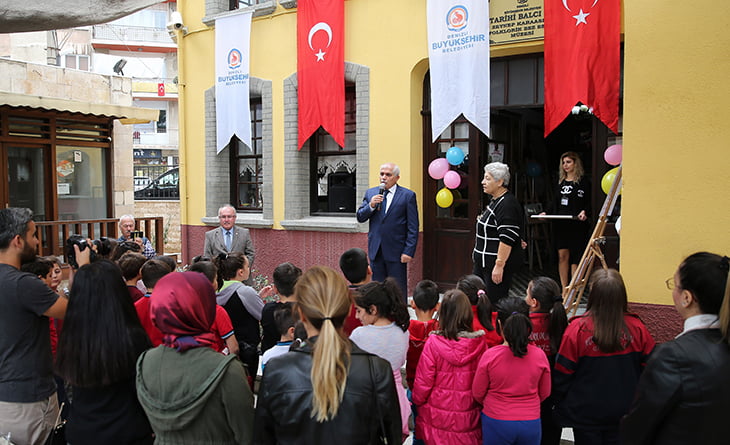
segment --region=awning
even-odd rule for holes
[[[61,29],[107,22],[130,14],[136,11],[162,1],[163,0],[75,0],[53,1],[3,0],[0,3],[0,33],[6,33]]]
[[[92,103],[88,102],[46,97],[4,92],[0,92],[0,105],[4,105],[16,107],[26,107],[85,114],[97,116],[104,116],[119,119],[122,124],[146,123],[152,121],[157,121],[159,116],[159,110],[119,105]]]

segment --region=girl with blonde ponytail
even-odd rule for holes
[[[345,337],[342,330],[351,305],[347,284],[337,272],[325,266],[315,266],[304,273],[295,286],[298,312],[308,334],[308,340],[288,353],[270,360],[266,365],[258,398],[254,436],[254,443],[319,443],[335,439],[344,443],[380,443],[384,439],[393,444],[401,441],[401,426],[398,401],[391,371],[388,362],[362,350]]]

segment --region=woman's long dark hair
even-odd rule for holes
[[[217,267],[218,289],[222,287],[224,281],[233,279],[239,270],[243,268],[248,261],[247,257],[243,253],[233,252],[234,253],[220,254],[215,258],[214,263]]]
[[[593,342],[598,346],[599,350],[605,353],[617,352],[623,350],[626,346],[627,328],[624,317],[628,310],[628,300],[624,282],[619,272],[614,269],[598,269],[590,276],[590,291],[586,311],[593,321]]]
[[[527,304],[523,299],[516,297],[508,297],[500,300],[497,304],[497,316],[501,326],[501,335],[507,342],[514,356],[519,358],[524,357],[527,353],[529,338],[532,331],[532,325],[529,316],[529,308]]]
[[[402,300],[400,288],[396,280],[389,277],[382,283],[374,281],[361,286],[355,299],[355,303],[359,306],[368,310],[372,304],[377,308],[378,314],[395,322],[404,332],[408,330],[410,319],[407,309]]]
[[[548,322],[548,333],[550,340],[550,347],[554,354],[559,350],[563,335],[568,325],[568,321],[566,311],[562,303],[561,291],[559,286],[556,281],[548,277],[537,277],[529,283],[528,288],[530,292],[530,296],[538,302],[539,306],[537,312],[550,314]]]
[[[472,274],[462,276],[457,282],[456,289],[461,290],[468,298],[471,305],[477,308],[476,312],[477,318],[482,326],[488,331],[495,331],[492,321],[493,306],[486,293],[486,286],[482,278],[477,275]]]
[[[115,264],[107,260],[101,260],[81,267],[74,277],[67,310],[57,349],[56,369],[58,374],[72,385],[83,387],[96,387],[108,385],[132,378],[135,374],[135,366],[137,358],[143,351],[151,346],[149,339],[141,325],[120,270]]]

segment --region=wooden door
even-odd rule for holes
[[[483,177],[483,167],[489,162],[497,160],[508,163],[514,155],[513,151],[514,139],[519,122],[512,118],[492,114],[492,132],[495,139],[488,138],[461,116],[445,130],[435,142],[431,142],[431,122],[430,113],[424,112],[424,171],[427,172],[429,164],[438,157],[444,157],[449,148],[455,146],[461,148],[466,155],[463,164],[449,167],[460,174],[463,183],[452,192],[454,199],[453,204],[446,208],[439,207],[435,199],[437,192],[445,186],[443,180],[434,180],[428,174],[424,175],[423,193],[424,247],[424,279],[434,280],[442,291],[453,287],[461,275],[473,273],[472,253],[475,241],[476,220],[488,203],[488,198],[483,192],[481,184]]]
[[[424,279],[430,279],[436,282],[442,290],[452,288],[460,276],[471,273],[473,267],[472,254],[474,243],[475,221],[482,192],[480,183],[482,179],[479,151],[480,137],[479,131],[461,116],[434,142],[431,142],[430,115],[424,115],[424,171],[428,171],[428,166],[434,159],[445,156],[450,147],[459,147],[466,155],[463,163],[458,166],[450,166],[451,170],[457,171],[461,178],[461,186],[451,191],[454,204],[445,208],[438,206],[435,199],[437,192],[445,186],[443,180],[434,180],[427,174],[424,178],[423,190],[424,196]]]

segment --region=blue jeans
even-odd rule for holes
[[[417,415],[417,406],[412,403],[412,394],[411,389],[407,389],[407,394],[408,400],[411,401],[412,416],[413,420],[414,428],[412,440],[412,445],[425,445],[425,442],[417,437],[416,434],[415,427]]]
[[[516,421],[499,420],[489,417],[482,413],[481,418],[483,441],[483,445],[540,445],[541,437],[541,422],[539,418],[534,420]]]

